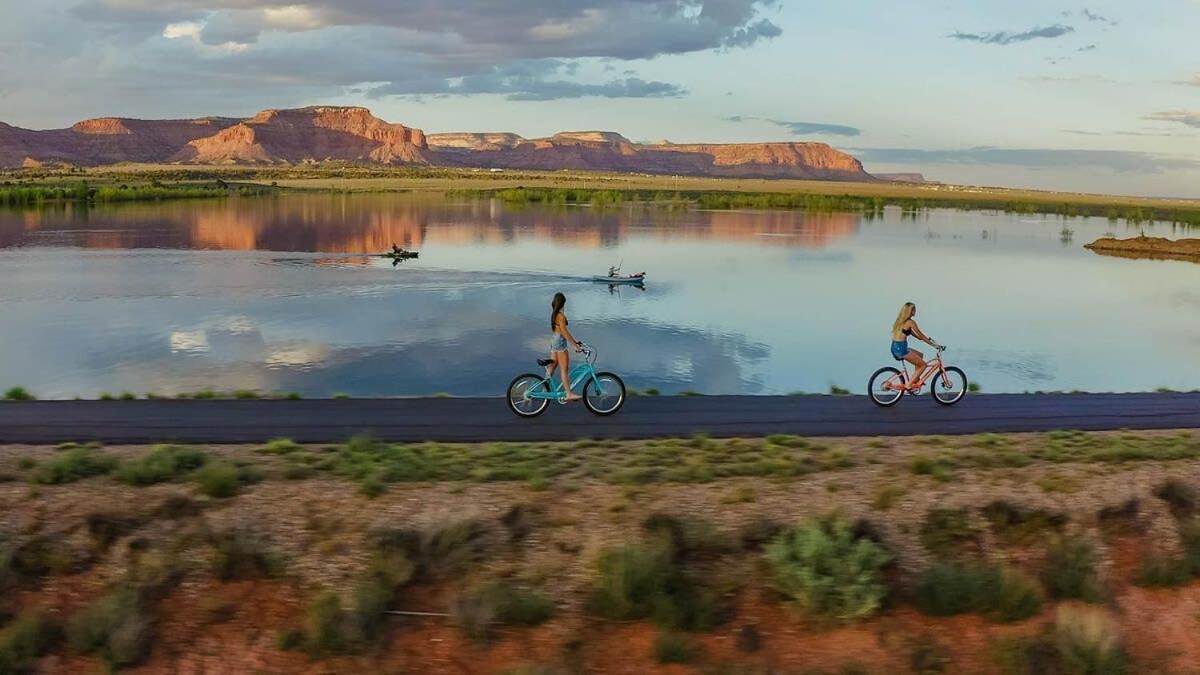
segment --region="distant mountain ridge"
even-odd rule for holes
[[[792,142],[717,144],[638,144],[611,130],[562,132],[546,138],[528,139],[508,132],[424,134],[422,130],[381,120],[362,107],[315,106],[295,109],[267,109],[248,119],[213,117],[179,120],[143,120],[127,118],[101,118],[82,121],[67,129],[35,131],[0,123],[0,169],[56,164],[94,166],[126,162],[200,164],[294,164],[339,161],[376,164],[543,170],[566,169],[716,177],[779,178],[874,181],[856,158],[822,143]]]

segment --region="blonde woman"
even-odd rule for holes
[[[915,321],[916,309],[915,303],[907,302],[902,307],[893,325],[892,333],[891,354],[895,359],[909,362],[916,368],[914,379],[924,371],[926,364],[923,354],[917,350],[909,348],[907,340],[909,336],[913,336],[939,350],[942,346],[924,333]]]

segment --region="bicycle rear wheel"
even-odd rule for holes
[[[601,372],[585,384],[583,392],[584,403],[590,412],[600,416],[607,416],[616,413],[622,406],[626,396],[626,391],[624,383],[616,374],[609,372]]]
[[[903,386],[906,382],[904,374],[895,367],[883,367],[876,371],[871,377],[868,384],[868,395],[874,404],[884,407],[889,407],[898,402],[904,393]]]
[[[968,383],[964,371],[957,367],[947,367],[944,373],[937,373],[930,379],[931,394],[938,403],[944,405],[951,405],[961,400],[967,391]]]
[[[548,395],[550,390],[544,378],[540,376],[526,373],[516,377],[509,386],[507,392],[507,403],[510,410],[520,417],[529,418],[536,417],[546,410],[550,402],[549,398],[531,398],[530,394]]]

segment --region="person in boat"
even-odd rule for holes
[[[608,276],[611,278],[616,277],[618,272],[618,268],[616,267],[610,267],[608,272]]]
[[[547,377],[551,376],[556,368],[560,372],[567,401],[573,401],[580,400],[580,396],[572,392],[569,376],[570,370],[570,358],[568,348],[572,344],[576,351],[581,351],[581,343],[573,337],[568,328],[569,323],[564,311],[566,300],[564,293],[558,292],[553,297],[551,305],[552,309],[550,320],[552,331],[552,341],[550,347],[550,354],[552,363],[547,370]]]
[[[393,243],[392,246],[392,254],[399,256],[404,254],[405,250],[399,247]]]
[[[908,346],[908,337],[913,336],[938,350],[942,346],[924,333],[915,321],[916,307],[913,302],[906,302],[902,307],[892,327],[891,353],[894,359],[911,363],[916,369],[914,376],[918,376],[925,369],[926,363],[921,352]]]

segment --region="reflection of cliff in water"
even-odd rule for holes
[[[752,211],[734,212],[675,210],[631,205],[602,209],[586,207],[509,207],[496,200],[452,203],[433,196],[320,194],[216,201],[183,201],[86,207],[70,204],[46,209],[0,212],[0,247],[39,245],[110,249],[154,248],[286,251],[340,253],[372,253],[387,250],[393,244],[416,250],[429,243],[454,246],[504,244],[525,240],[549,241],[561,246],[600,248],[614,246],[633,236],[746,242],[770,245],[821,247],[857,232],[860,216],[853,213],[808,213],[793,211]]]

